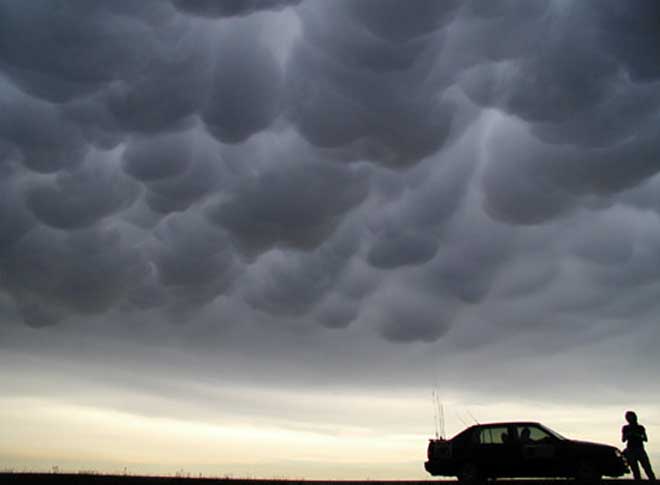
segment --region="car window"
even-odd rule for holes
[[[527,425],[523,426],[518,426],[517,429],[518,438],[523,442],[532,443],[547,442],[553,440],[552,436],[544,430],[536,426],[532,425]]]
[[[479,436],[479,442],[482,444],[504,444],[510,441],[508,429],[505,425],[500,427],[489,427],[481,429]]]

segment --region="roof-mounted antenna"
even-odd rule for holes
[[[433,394],[434,402],[434,407],[436,419],[436,439],[445,439],[445,424],[444,409],[443,405],[440,401],[438,392],[434,390]]]
[[[439,437],[439,419],[437,405],[437,394],[435,390],[432,391],[432,396],[434,415],[435,437],[437,440]]]
[[[459,421],[463,424],[464,427],[468,427],[468,425],[458,413],[459,412],[454,411],[455,416],[457,417]]]
[[[466,412],[475,423],[475,424],[479,425],[480,424],[472,414],[469,410],[470,409],[466,408]]]
[[[442,403],[439,403],[439,410],[440,432],[440,436],[442,440],[446,439],[445,428],[445,426],[444,407]]]

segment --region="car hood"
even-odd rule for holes
[[[568,444],[577,446],[582,447],[596,448],[604,450],[619,450],[615,447],[610,445],[605,444],[586,441],[578,440],[565,440]]]

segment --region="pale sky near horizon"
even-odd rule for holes
[[[427,441],[435,432],[432,392],[444,403],[448,436],[478,421],[538,420],[566,436],[618,445],[625,410],[635,409],[649,434],[648,451],[660,470],[659,352],[660,324],[660,3],[655,1],[479,0],[140,0],[0,0],[0,469],[116,472],[256,477],[422,479]]]

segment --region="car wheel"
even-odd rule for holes
[[[600,482],[602,476],[601,474],[592,462],[584,461],[579,463],[576,472],[576,480],[582,483],[586,483],[591,484]]]
[[[465,463],[461,469],[457,477],[459,482],[467,484],[476,484],[482,481],[480,472],[477,466],[473,463]]]

